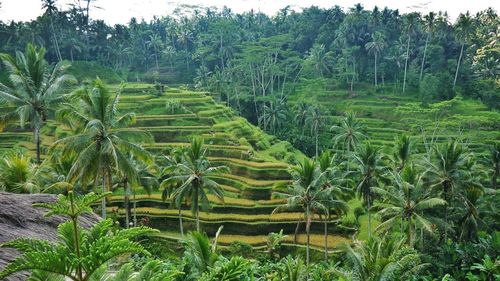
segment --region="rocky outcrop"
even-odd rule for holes
[[[62,217],[56,216],[48,218],[44,217],[46,210],[42,208],[38,208],[32,207],[33,203],[52,202],[56,200],[56,196],[47,194],[16,194],[0,192],[0,244],[20,237],[28,237],[53,241],[57,240],[57,226],[66,220]],[[0,248],[0,270],[4,268],[6,264],[15,259],[19,253],[14,249]],[[83,227],[88,228],[99,220],[99,216],[92,214],[81,217],[80,223]],[[11,276],[5,280],[12,281],[19,281],[27,279],[28,273]]]

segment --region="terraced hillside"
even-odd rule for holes
[[[280,141],[262,131],[236,115],[227,107],[217,104],[211,96],[204,93],[168,88],[160,96],[150,84],[130,84],[123,91],[120,101],[120,110],[135,112],[137,119],[134,126],[149,132],[153,135],[155,142],[143,145],[150,151],[160,157],[173,147],[186,146],[194,136],[200,135],[204,138],[208,156],[213,165],[224,165],[230,167],[230,172],[212,178],[225,189],[225,200],[221,202],[211,195],[212,208],[209,213],[204,212],[200,213],[201,227],[211,235],[223,224],[224,228],[219,241],[223,246],[237,240],[241,240],[256,247],[265,245],[267,233],[283,230],[286,234],[294,233],[297,222],[304,216],[300,213],[287,213],[271,214],[273,209],[285,200],[275,198],[275,192],[285,190],[285,185],[291,180],[288,171],[289,165],[304,156],[288,143]],[[159,190],[148,196],[138,189],[136,197],[136,209],[138,220],[147,217],[150,225],[161,230],[163,237],[175,239],[179,236],[178,210],[170,208],[169,202],[163,202]],[[0,134],[0,141],[3,147],[8,148],[16,143],[27,148],[34,154],[34,146],[29,132],[18,132],[20,128],[12,128]],[[124,217],[123,201],[123,189],[118,188],[110,199],[108,211],[120,217]],[[350,232],[341,237],[337,228],[338,220],[333,217],[329,224],[330,233],[338,233],[329,237],[329,246],[333,248],[340,242],[348,241]],[[44,151],[54,138],[49,135],[59,135],[64,133],[64,128],[61,128],[52,120],[45,130],[43,145]],[[312,245],[318,247],[323,246],[323,223],[313,223]],[[194,229],[194,218],[188,206],[183,206],[182,212],[185,230]],[[305,238],[303,234],[297,238],[300,244],[305,244]],[[293,242],[291,236],[285,241]]]
[[[356,112],[358,118],[365,126],[368,139],[372,144],[383,146],[387,149],[391,148],[395,137],[403,133],[412,136],[417,148],[421,153],[425,151],[424,139],[427,144],[445,142],[452,138],[457,138],[464,142],[469,148],[479,156],[485,156],[489,153],[490,145],[494,142],[500,142],[500,112],[489,110],[484,104],[475,100],[456,98],[452,100],[424,105],[414,96],[409,95],[382,93],[376,93],[364,91],[354,92],[339,90],[310,93],[300,92],[290,98],[292,104],[302,100],[314,104],[320,104],[324,109],[326,120],[322,130],[323,143],[330,144],[334,133],[329,130],[332,124],[336,124],[346,111],[350,110]]]

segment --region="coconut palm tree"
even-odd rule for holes
[[[354,157],[358,167],[359,181],[356,188],[356,192],[358,197],[362,198],[364,203],[367,207],[368,219],[368,231],[370,237],[371,235],[371,209],[374,198],[373,188],[378,187],[385,173],[385,166],[382,159],[382,156],[378,148],[374,147],[369,142],[360,149]]]
[[[294,117],[295,121],[301,130],[301,134],[303,137],[306,124],[306,120],[310,110],[310,104],[304,102],[300,102],[295,105],[294,111],[295,115]]]
[[[158,71],[159,67],[158,61],[160,50],[162,49],[163,45],[163,43],[161,38],[158,34],[154,34],[149,36],[149,39],[150,40],[146,41],[146,45],[148,48],[153,50],[154,54],[156,68]]]
[[[56,1],[54,0],[42,0],[42,9],[45,9],[45,14],[49,16],[50,22],[51,32],[53,37],[55,50],[57,57],[59,61],[62,61],[61,53],[60,52],[59,45],[55,30],[53,21],[54,15],[55,14],[57,15],[58,12],[56,6]]]
[[[420,71],[419,82],[422,80],[426,57],[427,52],[428,44],[434,31],[434,27],[436,23],[436,14],[433,12],[428,12],[430,13],[424,16],[425,20],[425,27],[427,34],[424,49],[421,65]]]
[[[153,139],[147,132],[127,127],[135,121],[135,115],[131,112],[119,116],[118,107],[120,92],[113,95],[105,86],[101,79],[93,80],[91,87],[86,87],[75,93],[72,102],[64,104],[59,112],[60,118],[77,130],[76,134],[56,141],[53,147],[62,146],[65,153],[76,152],[78,156],[67,176],[70,183],[78,179],[85,183],[92,178],[95,185],[101,180],[103,194],[111,188],[112,175],[116,172],[122,177],[126,177],[131,184],[138,182],[138,175],[127,154],[147,163],[152,159],[150,154],[135,142],[145,142]],[[102,206],[102,216],[106,219],[106,201],[103,197]]]
[[[324,123],[324,119],[323,115],[322,110],[319,106],[312,106],[306,119],[307,126],[308,125],[311,129],[311,133],[314,134],[315,138],[315,156],[318,157],[319,141],[319,132]]]
[[[380,32],[376,31],[376,32],[372,34],[372,41],[369,42],[365,44],[365,47],[368,52],[374,55],[374,60],[375,64],[374,67],[375,73],[374,71],[375,77],[375,87],[378,87],[377,76],[377,63],[379,54],[383,51],[387,45],[385,41],[385,36]]]
[[[474,29],[473,20],[468,12],[465,14],[460,14],[456,24],[457,38],[461,43],[461,47],[459,56],[455,75],[453,85],[453,89],[455,89],[456,84],[460,67],[464,52],[464,48],[468,41]]]
[[[329,216],[329,210],[325,201],[329,190],[323,188],[325,181],[325,174],[321,172],[318,166],[311,160],[305,158],[298,165],[292,168],[291,172],[293,180],[288,193],[279,193],[278,195],[287,198],[287,202],[277,207],[273,210],[273,214],[279,212],[299,210],[304,213],[304,220],[306,224],[306,234],[307,238],[306,249],[306,264],[309,265],[310,239],[310,227],[315,213],[316,214],[321,214],[325,216]]]
[[[31,158],[21,151],[10,151],[10,152],[3,154],[0,163],[0,190],[3,191],[18,193],[24,193],[26,192],[31,193],[39,191],[38,184],[36,183],[37,173],[36,167],[32,162]]]
[[[398,172],[403,170],[410,160],[412,153],[413,143],[410,138],[409,136],[403,134],[395,140],[395,150],[393,155],[394,161],[394,162],[398,164],[396,169]]]
[[[349,172],[350,165],[351,152],[355,152],[359,142],[367,136],[362,132],[366,129],[364,127],[356,117],[356,115],[354,112],[348,111],[342,119],[340,125],[336,125],[332,126],[330,130],[335,131],[336,135],[333,140],[336,145],[342,147],[342,149],[347,150],[347,172]]]
[[[264,125],[264,129],[268,129],[266,128],[269,127],[273,134],[276,134],[276,129],[280,127],[286,120],[287,116],[286,112],[286,108],[282,101],[269,102],[271,103],[268,105],[264,105],[262,114],[259,118],[259,122]]]
[[[419,16],[417,13],[413,12],[406,15],[405,20],[407,31],[407,43],[405,59],[404,77],[403,82],[403,93],[405,93],[406,87],[406,82],[408,66],[409,58],[411,37],[414,32],[416,23]]]
[[[161,185],[164,186],[168,184],[181,182],[182,184],[172,192],[171,196],[175,202],[175,206],[180,206],[187,198],[191,203],[191,210],[196,219],[196,227],[198,232],[200,229],[199,216],[200,206],[202,210],[208,210],[210,203],[207,196],[207,192],[216,196],[219,200],[223,202],[224,196],[223,190],[218,183],[209,178],[210,176],[221,173],[227,172],[229,169],[225,166],[212,166],[205,155],[206,151],[203,146],[203,138],[193,138],[190,146],[183,155],[182,162],[176,165],[172,176],[163,181]]]
[[[325,47],[324,44],[314,44],[309,51],[307,59],[313,64],[315,70],[319,75],[319,77],[323,78],[323,75],[324,71],[328,71],[328,67],[327,63],[328,59],[328,55],[325,51]]]
[[[455,194],[456,188],[460,186],[462,181],[468,178],[468,173],[465,167],[468,161],[469,155],[462,145],[453,140],[445,144],[433,147],[434,153],[434,161],[425,161],[428,168],[427,173],[433,183],[432,187],[440,189],[442,198],[448,203],[444,205],[445,233],[444,231],[445,239],[447,239],[448,219],[448,208],[452,203],[453,198]]]
[[[41,145],[40,131],[46,121],[50,111],[54,109],[62,100],[62,94],[70,88],[68,87],[77,81],[71,76],[63,74],[69,65],[62,63],[58,63],[52,70],[44,58],[45,52],[45,48],[37,48],[28,43],[25,53],[17,52],[15,58],[7,54],[0,54],[0,59],[3,63],[7,72],[11,86],[0,83],[0,102],[4,102],[16,109],[2,116],[1,121],[5,123],[18,119],[22,127],[29,121],[34,137],[34,141],[36,145],[36,160],[39,165],[41,162],[40,153],[40,143]]]
[[[409,165],[404,168],[401,174],[394,172],[390,173],[394,185],[383,188],[375,187],[372,191],[382,198],[380,203],[374,206],[375,209],[381,209],[378,212],[383,222],[376,228],[376,231],[387,231],[397,226],[402,227],[403,223],[407,222],[407,244],[411,247],[413,244],[414,233],[418,227],[430,233],[434,231],[428,216],[425,215],[425,212],[432,209],[437,206],[443,206],[447,202],[440,198],[432,197],[431,192],[424,187],[423,178],[423,174],[416,174],[414,165]]]

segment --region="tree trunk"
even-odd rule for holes
[[[183,203],[179,204],[178,211],[179,222],[180,232],[182,237],[184,236],[183,225],[182,214],[181,210],[182,204]]]
[[[297,237],[299,229],[300,223],[300,219],[297,223],[295,230],[294,237],[294,243],[297,244]]]
[[[405,65],[404,74],[403,89],[403,93],[405,93],[406,87],[406,82],[407,72],[409,56],[410,37],[410,34],[408,34],[407,47],[406,54]]]
[[[354,58],[353,59],[352,67],[353,65],[353,72],[350,86],[350,90],[352,93],[353,89],[353,85],[356,73],[355,62]]]
[[[36,158],[38,166],[40,164],[41,164],[41,151],[40,144],[41,146],[40,133],[40,127],[39,125],[35,125],[34,132],[34,137],[36,145]]]
[[[316,129],[315,132],[315,153],[317,159],[318,156],[318,129]]]
[[[428,45],[428,44],[430,37],[430,33],[428,33],[425,44],[423,56],[421,66],[419,79],[419,83],[422,79],[423,75],[423,71],[426,57],[426,53]]]
[[[126,226],[124,227],[129,228],[130,222],[130,189],[129,189],[127,180],[125,177],[124,184],[125,193],[124,202],[125,212],[125,216],[126,222],[125,220]]]
[[[367,206],[368,204],[367,208],[368,220],[368,237],[371,238],[371,214],[370,210],[371,206],[371,195],[370,195],[367,201]]]
[[[453,91],[455,88],[458,76],[459,69],[461,62],[463,54],[464,47],[465,43],[462,43],[461,49],[459,57],[456,71],[453,84]]]
[[[132,190],[133,194],[133,224],[135,228],[137,225],[137,220],[136,203],[136,196],[135,189]]]
[[[408,219],[408,246],[411,247],[412,247],[412,223],[411,214]]]
[[[102,218],[105,219],[106,219],[106,199],[104,196],[101,201],[102,214]],[[105,172],[103,172],[102,175],[102,194],[105,194],[106,192],[106,185]]]
[[[56,50],[56,54],[57,56],[59,61],[62,61],[62,57],[60,51],[58,41],[56,35],[55,29],[53,23],[52,15],[50,15],[50,23],[53,36],[55,48]]]
[[[374,76],[375,82],[375,87],[376,89],[378,85],[377,80],[377,59],[378,55],[377,57],[377,52],[375,52],[375,78]]]
[[[310,256],[310,229],[311,219],[309,214],[307,215],[306,230],[306,265],[309,266]],[[309,213],[309,206],[307,212]]]
[[[496,190],[497,188],[497,180],[498,176],[500,173],[500,163],[496,163],[494,168],[494,172],[492,178],[492,182],[491,184],[493,189]]]
[[[325,262],[328,262],[328,218],[325,214],[324,229],[324,248],[325,252],[324,254],[325,258]]]

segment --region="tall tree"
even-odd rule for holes
[[[424,49],[424,53],[423,51],[421,66],[420,71],[419,82],[423,81],[422,80],[424,67],[425,65],[428,45],[434,31],[434,27],[436,18],[436,16],[434,12],[428,12],[430,13],[424,16],[425,20],[425,27],[427,34]]]
[[[378,56],[387,45],[385,41],[385,37],[382,32],[377,31],[376,32],[372,34],[372,41],[369,42],[365,44],[365,48],[369,51],[368,52],[373,54],[374,56],[374,64],[375,62],[374,69],[374,74],[375,87],[378,87],[377,70],[377,66]]]
[[[343,150],[347,152],[346,156],[347,160],[347,171],[349,174],[350,165],[351,153],[356,151],[360,141],[366,138],[364,131],[365,129],[362,123],[356,118],[356,114],[352,111],[348,111],[342,119],[340,125],[335,125],[331,127],[331,130],[335,132],[334,142],[338,147],[342,147]]]
[[[211,179],[210,176],[228,171],[227,166],[211,166],[209,161],[205,155],[206,150],[203,146],[203,139],[199,138],[193,138],[190,146],[185,153],[181,163],[177,164],[172,176],[165,180],[162,184],[182,182],[182,183],[171,195],[177,206],[180,206],[182,202],[188,198],[191,203],[191,209],[196,219],[196,227],[198,232],[200,229],[199,215],[200,207],[204,210],[208,210],[210,203],[207,196],[207,192],[214,194],[217,198],[223,202],[224,197],[224,193],[220,185]]]
[[[61,118],[77,129],[77,133],[56,141],[53,146],[62,146],[65,153],[76,152],[78,156],[68,175],[69,182],[79,179],[84,183],[91,179],[96,186],[100,178],[102,185],[102,194],[112,188],[112,176],[117,172],[123,177],[127,177],[129,182],[134,183],[138,182],[138,175],[127,154],[131,155],[142,161],[149,162],[152,156],[136,142],[147,142],[152,140],[151,136],[143,131],[129,127],[135,120],[134,113],[119,114],[118,107],[120,92],[112,94],[100,79],[93,81],[91,85],[76,92],[70,103],[65,103],[59,113]],[[106,199],[102,198],[102,217],[106,219]]]
[[[49,16],[50,21],[51,31],[54,43],[55,50],[57,57],[59,61],[62,61],[62,59],[58,41],[56,33],[54,26],[54,17],[58,12],[56,6],[56,0],[42,0],[42,9],[45,9],[45,14]]]
[[[455,89],[456,84],[458,76],[460,66],[463,58],[464,50],[465,46],[469,40],[474,28],[473,24],[473,20],[469,14],[469,13],[464,14],[460,14],[456,24],[457,37],[461,45],[459,57],[457,62],[457,66],[454,79],[453,85],[453,89]]]
[[[311,133],[314,134],[315,140],[315,156],[317,157],[319,154],[319,132],[324,123],[324,119],[322,111],[320,107],[318,106],[314,106],[310,108],[310,109],[308,117],[306,119],[307,124],[311,129]]]
[[[408,66],[410,53],[410,46],[411,38],[415,28],[416,22],[417,24],[418,14],[416,13],[411,13],[406,15],[405,20],[406,27],[407,31],[407,43],[405,61],[404,75],[403,84],[403,93],[405,93],[406,87]]]
[[[40,147],[41,143],[40,132],[46,121],[50,112],[62,101],[63,95],[76,80],[70,75],[63,74],[69,65],[62,63],[58,63],[52,70],[44,58],[45,52],[45,48],[37,48],[28,43],[25,53],[17,52],[15,58],[7,54],[0,54],[0,59],[4,64],[9,75],[10,86],[0,83],[0,102],[5,102],[15,108],[15,110],[6,114],[1,117],[1,122],[9,122],[18,118],[22,127],[24,127],[25,122],[29,122],[33,133],[36,146],[36,155],[37,163],[41,164],[41,152]]]
[[[161,38],[158,34],[154,34],[149,36],[149,40],[147,41],[146,42],[147,47],[153,50],[153,55],[155,59],[155,63],[157,71],[158,71],[159,67],[158,58],[159,60],[159,54],[163,46],[163,43]]]

